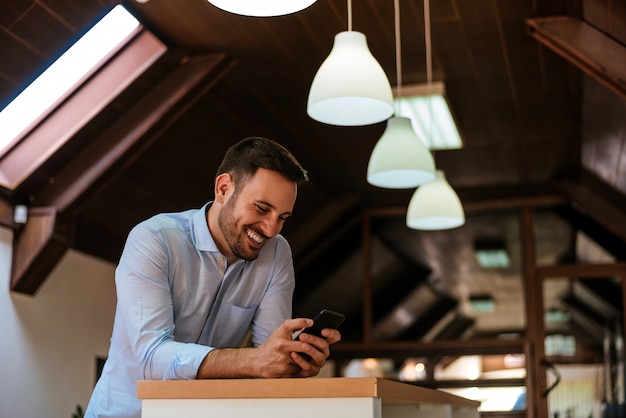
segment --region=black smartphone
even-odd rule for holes
[[[345,315],[344,314],[327,309],[323,309],[313,318],[314,324],[310,327],[298,330],[293,333],[293,339],[296,340],[301,333],[306,333],[323,338],[321,331],[326,328],[337,329],[345,319]]]

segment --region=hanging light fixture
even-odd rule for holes
[[[417,188],[410,201],[407,210],[406,223],[408,227],[421,230],[440,230],[458,227],[465,223],[464,209],[456,193],[447,181],[443,170],[437,170],[434,180]],[[429,0],[424,0],[425,31],[427,72],[427,84],[432,85],[432,63],[430,29],[430,19]],[[432,106],[430,111],[432,119]]]
[[[352,31],[352,18],[351,1],[348,0],[348,30],[335,35],[333,47],[329,55],[319,68],[314,78],[309,92],[307,110],[310,117],[317,121],[333,125],[346,126],[358,126],[374,124],[388,119],[393,113],[393,95],[389,81],[384,71],[368,49],[366,37],[363,33]]]
[[[435,180],[419,187],[413,195],[408,206],[406,222],[408,227],[420,230],[439,230],[455,228],[464,224],[465,220],[464,212],[460,200],[455,192],[447,181],[443,170],[437,170]]]
[[[279,16],[294,13],[304,9],[315,3],[316,0],[208,0],[208,2],[221,9],[232,13],[246,16],[261,17]]]
[[[435,176],[435,164],[432,155],[422,141],[415,133],[410,119],[398,116],[397,114],[388,120],[386,129],[374,148],[369,160],[367,174],[367,181],[374,186],[394,189],[415,187],[433,180]],[[400,35],[399,0],[394,0],[396,53],[397,89],[398,95],[401,96],[402,81]]]
[[[430,152],[416,135],[413,129],[409,118],[394,116],[388,120],[386,129],[374,148],[369,161],[368,168],[367,181],[374,186],[393,189],[410,188],[432,181],[435,177],[435,166],[433,158]]]
[[[395,98],[396,113],[411,119],[414,131],[423,141],[430,151],[459,149],[463,147],[463,141],[455,119],[445,94],[445,85],[442,81],[402,86],[402,90]]]

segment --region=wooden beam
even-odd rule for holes
[[[460,340],[452,340],[424,342],[420,341],[375,342],[365,343],[346,343],[340,342],[334,345],[331,351],[333,359],[379,357],[412,357],[416,355],[425,356],[458,355],[497,354],[509,354],[524,353],[524,341],[520,339],[498,339]]]
[[[617,206],[605,199],[597,193],[598,187],[588,187],[586,182],[560,181],[555,184],[569,199],[581,208],[593,219],[606,230],[610,232],[626,243],[626,213],[623,208]]]
[[[11,204],[6,200],[0,197],[0,225],[13,229],[17,228],[13,220],[13,216],[14,210]]]
[[[586,264],[564,265],[560,265],[540,266],[536,268],[537,275],[542,279],[564,277],[594,279],[600,279],[613,276],[626,276],[626,263],[622,262],[616,262],[618,263],[606,264]]]
[[[527,19],[526,21],[529,32],[537,40],[624,98],[626,98],[626,47],[580,19],[567,16],[548,17]]]
[[[321,250],[325,246],[325,242],[332,241],[338,237],[332,231],[336,232],[337,226],[345,224],[344,220],[349,219],[358,220],[358,216],[354,216],[358,212],[359,196],[355,194],[341,196],[327,203],[296,230],[290,233],[288,237],[294,258],[304,267],[310,260],[314,260],[316,256]]]
[[[39,206],[57,206],[60,212],[70,212],[75,213],[126,167],[136,160],[141,154],[147,148],[192,105],[214,85],[232,67],[232,63],[225,54],[217,53],[210,55],[193,57],[187,60],[160,84],[144,97],[113,125],[96,138],[88,148],[75,158],[59,173],[55,176],[55,181],[36,194],[35,200]]]
[[[12,190],[19,188],[22,183],[31,177],[40,166],[69,142],[93,117],[112,103],[125,88],[132,84],[143,71],[167,52],[167,47],[148,31],[142,31],[122,49],[116,57],[110,60],[84,83],[55,106],[50,114],[44,114],[36,124],[21,137],[17,138],[19,142],[0,157],[0,183]]]
[[[14,239],[11,287],[14,291],[34,294],[72,243],[72,236],[61,232],[67,227],[59,222],[59,218],[69,219],[75,217],[82,207],[127,166],[137,159],[146,148],[189,107],[218,81],[234,63],[223,54],[214,54],[206,56],[193,57],[185,61],[121,118],[95,139],[91,146],[78,155],[55,176],[55,180],[34,195],[34,203],[43,209],[32,211],[24,230]]]
[[[372,267],[372,242],[371,219],[368,215],[362,216],[362,245],[363,257],[362,255],[363,271],[361,272],[362,280],[362,301],[363,305],[362,318],[362,332],[363,334],[362,341],[367,344],[372,342],[373,320],[373,302]]]
[[[63,256],[69,246],[71,232],[67,225],[59,221],[58,212],[55,207],[42,207],[38,208],[30,208],[28,216],[28,220],[23,229],[17,232],[14,238],[12,260],[11,283],[11,290],[32,295],[37,291],[44,279]]]
[[[520,209],[520,235],[522,258],[522,275],[524,287],[524,297],[526,332],[526,346],[527,394],[527,409],[529,418],[548,418],[547,400],[543,394],[546,388],[545,370],[542,365],[545,356],[544,349],[545,332],[543,318],[543,286],[536,273],[535,238],[533,220],[533,206],[527,205]]]
[[[461,202],[466,213],[493,210],[509,209],[520,208],[526,205],[535,206],[557,206],[569,203],[565,196],[555,191],[551,193],[541,193],[533,195],[516,195],[495,197],[497,193],[492,193],[488,196],[477,198],[466,198]],[[365,215],[371,217],[400,217],[406,216],[407,206],[391,206],[386,207],[367,209]],[[510,190],[515,188],[508,188]]]

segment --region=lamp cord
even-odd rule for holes
[[[432,82],[432,58],[431,37],[430,14],[430,5],[429,0],[424,0],[424,17],[425,39],[426,65],[427,93],[429,98],[428,100],[429,114],[430,118],[428,128],[428,134],[429,142],[432,143],[433,125],[433,115],[431,94]]]
[[[430,92],[430,86],[432,82],[432,59],[431,44],[430,11],[429,0],[424,0],[424,12],[425,34],[425,44],[426,56],[427,84],[429,88],[429,94]]]
[[[399,0],[394,0],[394,19],[395,25],[396,61],[397,83],[396,97],[398,98],[402,97],[402,81],[401,58],[401,47],[400,24]],[[399,102],[400,101],[396,100],[395,105],[395,110],[396,116],[399,116]]]
[[[348,18],[348,31],[352,31],[352,5],[351,0],[347,0]]]

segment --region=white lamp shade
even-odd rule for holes
[[[458,227],[464,224],[465,220],[463,208],[459,198],[455,192],[446,180],[443,171],[437,169],[435,180],[419,187],[413,195],[408,206],[406,223],[409,228],[421,230],[440,230]]]
[[[389,81],[384,71],[368,49],[366,38],[363,33],[352,31],[338,33],[335,37],[333,47],[329,55],[320,67],[312,83],[309,93],[307,111],[310,117],[318,121],[329,124],[343,126],[359,126],[377,123],[385,120],[393,115],[393,95]]]
[[[388,120],[386,129],[374,148],[369,161],[367,173],[367,181],[374,186],[393,189],[413,188],[433,180],[435,176],[435,164],[431,153],[413,131],[411,120],[407,118],[394,116]]]
[[[313,4],[317,0],[207,0],[213,5],[223,10],[233,13],[241,15],[259,17],[264,17],[285,15],[297,12],[306,8]]]

